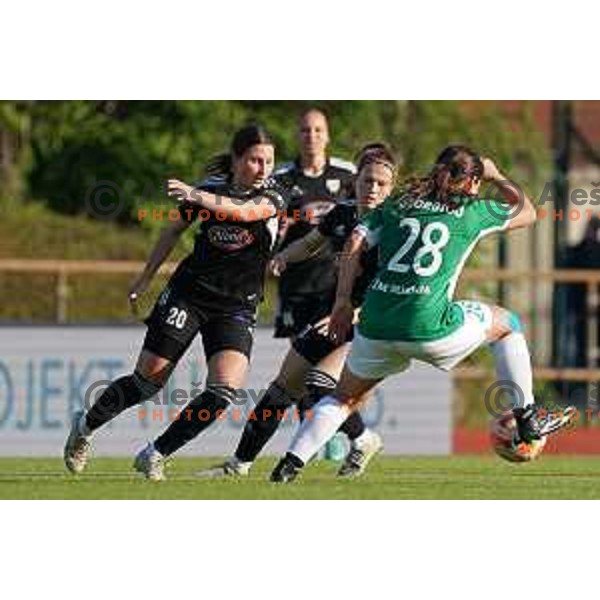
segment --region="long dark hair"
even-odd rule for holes
[[[275,145],[273,139],[264,127],[258,124],[250,124],[237,131],[234,135],[230,148],[230,152],[217,155],[210,159],[206,166],[205,171],[208,176],[232,176],[233,162],[234,158],[239,158],[250,148],[255,145],[264,144]]]
[[[460,145],[452,145],[445,148],[438,157],[434,166],[425,177],[414,177],[407,180],[403,189],[404,196],[415,198],[431,197],[442,202],[447,202],[450,197],[465,194],[464,185],[468,179],[481,179],[483,174],[483,164],[480,156],[468,147]]]

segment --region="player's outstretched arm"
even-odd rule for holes
[[[277,213],[278,209],[272,197],[267,193],[245,201],[224,196],[216,195],[193,187],[178,180],[173,179],[168,181],[168,195],[177,201],[192,204],[197,204],[210,211],[222,215],[227,219],[249,222],[264,220],[274,217]]]
[[[141,274],[136,277],[132,283],[129,290],[129,300],[135,312],[135,309],[137,300],[147,289],[156,273],[168,257],[178,241],[182,233],[191,225],[191,221],[182,219],[173,222],[163,229],[157,242],[151,252],[144,269]]]
[[[492,160],[488,158],[483,158],[482,162],[484,167],[483,179],[494,183],[498,188],[504,201],[513,206],[517,206],[522,204],[521,210],[511,218],[507,230],[529,227],[537,221],[537,212],[533,202],[519,185],[512,181],[501,172],[499,170]]]
[[[362,253],[368,249],[366,237],[361,231],[355,229],[348,239],[344,247],[340,264],[335,302],[328,328],[330,337],[338,341],[344,341],[347,337],[354,318],[354,309],[351,298],[354,284],[361,271],[360,257]]]
[[[286,249],[276,255],[271,262],[270,269],[274,275],[279,276],[287,267],[289,263],[301,262],[310,258],[316,254],[326,246],[329,242],[328,238],[315,229],[303,237],[290,244]]]

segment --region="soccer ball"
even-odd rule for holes
[[[511,411],[504,413],[492,421],[490,427],[490,432],[492,445],[496,453],[502,458],[511,462],[528,462],[538,458],[541,454],[546,444],[546,436],[531,442],[521,442],[515,445],[513,441],[517,426],[515,419]]]

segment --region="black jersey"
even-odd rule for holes
[[[198,220],[198,225],[193,252],[181,263],[177,275],[177,285],[184,285],[193,296],[208,296],[214,300],[251,306],[255,306],[262,298],[266,265],[272,253],[276,241],[279,222],[278,216],[254,222],[244,222],[236,220],[224,220],[217,212],[213,213],[196,204],[184,203],[180,208],[181,218]],[[224,178],[213,177],[198,185],[199,189],[215,194],[249,201],[266,192],[272,199],[278,211],[286,210],[286,194],[272,178],[261,189],[245,190],[237,188]]]
[[[324,217],[318,227],[319,232],[330,240],[332,249],[336,254],[341,252],[349,236],[358,224],[360,219],[355,201],[348,200],[338,204]],[[378,248],[376,246],[361,254],[361,274],[355,281],[352,292],[352,302],[355,307],[360,306],[364,300],[367,289],[378,271]]]
[[[286,189],[289,195],[288,216],[288,225],[281,245],[282,249],[311,232],[321,220],[339,201],[347,198],[353,194],[355,167],[350,163],[333,157],[328,159],[325,169],[319,176],[312,177],[305,174],[298,161],[283,165],[277,169],[274,175],[278,183]],[[279,279],[279,291],[282,298],[308,295],[322,294],[335,288],[336,278],[333,252],[325,251],[317,256],[299,263],[290,264]],[[298,211],[299,215],[293,212]]]

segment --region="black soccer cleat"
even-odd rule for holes
[[[517,431],[519,440],[527,443],[533,441],[538,440],[542,438],[541,428],[541,424],[538,418],[538,410],[533,404],[523,408],[517,408],[513,409],[513,413],[517,426]]]
[[[513,409],[513,413],[517,426],[518,436],[519,440],[528,443],[540,439],[545,436],[555,432],[569,424],[573,415],[575,409],[571,407],[552,412],[548,411],[544,411],[544,415],[540,416],[538,407],[532,404],[524,408],[517,408]]]
[[[289,453],[287,453],[285,457],[281,459],[271,474],[270,481],[274,483],[290,483],[296,479],[302,468],[300,459]]]

